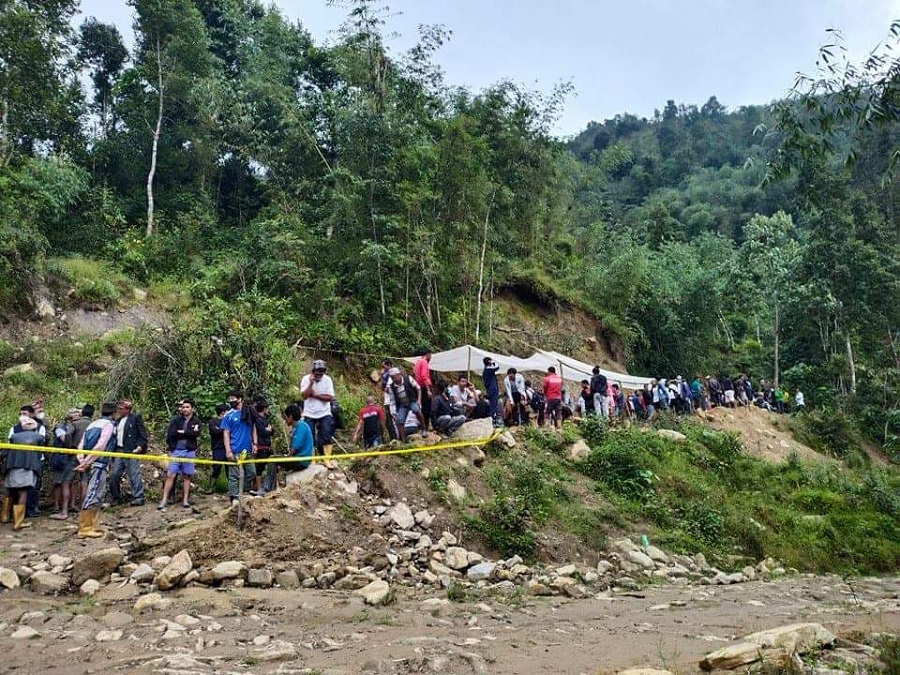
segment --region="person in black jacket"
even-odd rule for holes
[[[167,431],[167,443],[171,460],[168,467],[162,498],[157,508],[165,511],[175,479],[180,474],[183,478],[183,496],[182,507],[190,508],[189,496],[190,490],[190,480],[195,472],[195,464],[189,460],[195,459],[201,423],[194,411],[194,402],[190,399],[184,399],[180,406],[180,412],[170,421]]]
[[[30,523],[25,522],[27,501],[29,490],[33,490],[40,475],[41,467],[41,453],[27,450],[9,449],[2,452],[4,468],[4,485],[8,492],[3,501],[3,513],[0,522],[9,522],[9,504],[11,506],[15,531],[30,527]],[[38,430],[38,421],[26,414],[23,414],[10,437],[10,442],[17,445],[43,445],[43,437]]]
[[[208,424],[211,446],[211,458],[216,461],[226,461],[224,438],[224,432],[219,425],[228,409],[227,405],[219,404],[215,408],[216,416],[209,420]],[[211,467],[210,483],[207,492],[208,494],[212,494],[219,477],[222,472],[223,465],[217,464]]]
[[[128,400],[121,400],[117,407],[118,419],[116,423],[116,452],[123,453],[140,454],[146,452],[148,445],[148,435],[140,414],[133,412],[133,403]],[[113,462],[109,477],[110,483],[109,489],[112,500],[116,503],[121,503],[123,499],[121,491],[121,481],[123,474],[127,472],[131,490],[131,506],[141,506],[145,504],[144,489],[140,469],[140,462],[136,460],[116,458]]]
[[[457,414],[450,399],[446,382],[440,381],[437,386],[437,394],[432,402],[432,421],[434,429],[442,435],[448,436],[453,434],[467,419],[465,415]]]

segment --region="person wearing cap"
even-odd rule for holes
[[[44,421],[43,400],[37,397],[32,403],[21,406],[19,412],[20,422],[11,428],[7,437],[10,442],[14,434],[22,430],[20,421],[24,417],[28,417],[34,420],[37,426],[36,431],[40,437],[40,442],[34,445],[47,445],[47,430]],[[36,484],[27,490],[26,507],[26,516],[32,518],[39,516],[38,505],[39,488],[41,483],[41,472],[42,468],[38,472]]]
[[[421,388],[415,379],[405,374],[399,368],[395,367],[389,371],[390,378],[388,386],[394,412],[394,419],[399,439],[403,443],[406,439],[406,420],[411,411],[418,419],[423,438],[427,435],[426,425],[423,419],[421,409]]]
[[[20,449],[6,449],[1,452],[4,469],[4,483],[7,493],[0,505],[2,512],[1,522],[8,522],[11,510],[14,531],[32,526],[25,521],[26,507],[29,491],[34,489],[41,471],[41,454],[32,450]],[[14,427],[15,431],[9,439],[10,443],[26,446],[37,446],[43,444],[43,439],[38,430],[38,422],[29,414],[23,413]]]
[[[148,445],[148,435],[140,414],[133,412],[133,403],[129,400],[121,400],[118,404],[117,409],[118,419],[116,423],[116,453],[139,454],[146,452]],[[127,473],[131,489],[131,506],[141,506],[145,504],[144,491],[139,460],[114,458],[110,474],[110,494],[114,503],[122,503],[121,481],[123,474]]]
[[[161,510],[165,510],[177,476],[181,475],[183,480],[183,495],[182,506],[189,509],[191,505],[189,499],[191,483],[191,478],[195,473],[195,464],[188,460],[195,459],[201,427],[200,419],[195,414],[193,399],[185,398],[180,405],[179,414],[173,417],[168,426],[166,439],[170,455],[170,460],[167,470],[167,475],[161,500],[157,508]]]
[[[84,491],[84,497],[79,515],[77,538],[99,538],[104,536],[104,532],[99,529],[100,510],[105,494],[107,477],[110,458],[105,456],[92,455],[78,455],[79,463],[74,470],[79,473],[90,472]],[[117,410],[117,404],[108,401],[101,406],[101,417],[89,424],[76,449],[83,450],[110,451],[114,449],[116,444],[116,422],[112,419]]]
[[[300,384],[301,397],[304,403],[303,410],[303,419],[313,431],[316,449],[326,457],[332,454],[333,446],[332,441],[334,429],[334,421],[331,405],[335,398],[334,384],[330,376],[326,374],[326,363],[322,360],[315,360],[312,364],[311,372],[303,377]]]
[[[60,520],[66,520],[68,516],[69,505],[71,501],[71,485],[77,460],[75,454],[55,453],[50,457],[52,489],[54,502],[54,511],[50,518]],[[74,449],[78,446],[75,440],[76,424],[81,416],[81,408],[72,408],[67,412],[65,420],[54,427],[54,446],[59,448]]]
[[[231,410],[225,414],[219,426],[223,433],[226,461],[235,462],[243,452],[247,456],[251,455],[253,450],[252,433],[253,420],[251,407],[245,405],[242,392],[233,390],[228,393],[227,400]],[[228,467],[228,490],[231,503],[235,504],[241,497],[240,482],[241,472],[243,472],[244,484],[244,490],[250,490],[256,475],[256,467],[254,463],[233,464]]]

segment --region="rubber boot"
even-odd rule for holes
[[[93,529],[93,522],[92,518],[93,510],[80,510],[78,516],[78,531],[76,536],[80,539],[87,538],[94,538],[102,536],[102,532],[98,532]]]
[[[15,531],[19,531],[25,528],[31,527],[31,523],[25,521],[26,506],[17,504],[12,506],[13,516],[13,528]]]
[[[11,508],[12,504],[9,496],[4,496],[0,502],[0,523],[6,524],[10,522],[11,518]]]
[[[332,453],[333,449],[333,444],[327,444],[323,445],[323,455],[326,457],[330,457]]]
[[[105,530],[100,529],[99,525],[100,517],[100,507],[96,507],[91,510],[90,522],[91,524],[91,529],[95,532],[94,537],[101,537],[105,535]]]

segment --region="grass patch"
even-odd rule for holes
[[[107,307],[112,306],[126,294],[132,285],[127,277],[107,262],[102,260],[91,260],[78,256],[53,258],[48,263],[48,269],[60,284],[68,287],[67,296],[76,303],[92,303]]]

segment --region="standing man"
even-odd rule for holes
[[[392,361],[386,358],[382,360],[382,368],[380,374],[380,380],[383,399],[383,412],[388,423],[386,424],[389,437],[394,441],[397,437],[396,429],[393,421],[393,415],[391,411],[392,398],[388,388],[390,381],[390,377],[389,373],[393,366]]]
[[[499,388],[497,380],[497,374],[500,366],[489,357],[484,357],[483,362],[484,367],[482,373],[485,391],[485,395],[489,403],[491,416],[495,427],[502,426],[502,418],[499,407]]]
[[[11,510],[15,531],[30,527],[31,523],[25,522],[26,514],[26,503],[29,493],[36,486],[41,470],[41,454],[31,450],[8,449],[1,452],[4,469],[4,486],[7,490],[7,497],[4,498],[2,522],[8,522]],[[23,412],[9,440],[12,444],[32,446],[43,444],[43,439],[38,430],[38,420]]]
[[[546,402],[546,409],[547,415],[553,425],[558,429],[561,424],[562,391],[563,379],[557,374],[554,365],[547,368],[547,373],[542,381],[542,388]]]
[[[76,537],[81,538],[98,538],[104,536],[104,532],[98,528],[101,507],[104,499],[109,458],[95,455],[79,456],[80,461],[74,471],[82,473],[90,469],[90,475],[84,490],[85,495],[79,514],[78,531]],[[116,444],[116,425],[112,418],[117,409],[116,403],[102,403],[100,419],[90,423],[77,447],[81,450],[109,451],[114,449]]]
[[[226,461],[236,462],[239,455],[244,452],[249,456],[252,452],[252,425],[251,412],[245,408],[242,392],[233,390],[228,393],[227,401],[230,408],[229,412],[225,414],[219,425],[223,433],[223,439]],[[232,505],[240,499],[240,472],[243,471],[245,490],[252,486],[256,474],[255,465],[251,463],[235,464],[228,467],[228,488],[230,500]]]
[[[120,453],[139,454],[146,452],[148,445],[148,435],[140,414],[133,412],[133,404],[129,399],[119,401],[117,409],[118,419],[116,423],[116,444],[115,451]],[[144,489],[138,460],[115,458],[112,463],[112,468],[110,474],[110,494],[114,503],[121,503],[123,499],[121,491],[121,481],[123,474],[127,472],[132,498],[130,502],[130,506],[141,506],[145,504]]]
[[[430,417],[432,393],[432,382],[430,374],[430,361],[432,357],[430,349],[424,349],[421,356],[415,363],[413,369],[413,376],[417,383],[421,389],[421,414],[420,419],[423,423],[422,430],[423,437],[427,435],[427,428]]]
[[[507,399],[507,403],[510,407],[510,419],[514,425],[521,426],[527,422],[528,416],[525,406],[526,405],[525,394],[526,387],[524,377],[514,368],[509,368],[504,382]]]
[[[68,516],[69,505],[71,500],[71,485],[77,460],[75,455],[62,453],[51,454],[51,475],[53,490],[54,512],[49,518],[60,520],[66,520]],[[73,449],[77,447],[75,439],[76,425],[81,416],[81,409],[72,407],[67,413],[65,421],[54,427],[54,447]]]
[[[82,407],[80,417],[75,423],[75,428],[73,440],[74,447],[78,447],[88,426],[92,423],[95,412],[94,405],[87,404]],[[70,510],[75,511],[80,511],[86,488],[86,482],[82,480],[82,473],[75,471],[72,479],[71,488],[71,499]]]
[[[224,431],[219,427],[222,420],[228,409],[227,405],[217,404],[215,410],[216,416],[209,420],[208,425],[211,447],[211,458],[216,461],[226,462],[224,439]],[[211,470],[210,483],[206,494],[211,494],[215,491],[215,487],[222,469],[222,464],[213,464]]]
[[[590,383],[590,388],[591,392],[594,396],[594,406],[595,412],[607,421],[609,420],[608,393],[607,391],[608,387],[607,378],[600,371],[599,367],[595,366],[592,371],[592,377]]]
[[[332,440],[334,428],[334,419],[332,413],[331,404],[335,397],[334,385],[332,379],[326,373],[326,363],[322,360],[315,360],[312,364],[311,372],[303,377],[300,384],[301,396],[304,402],[303,411],[303,419],[314,432],[315,447],[326,457],[331,455],[333,447]]]
[[[201,427],[201,423],[194,411],[194,403],[192,399],[186,398],[181,402],[179,414],[172,419],[169,424],[166,438],[171,460],[168,465],[167,475],[161,500],[157,508],[164,511],[167,506],[169,497],[177,476],[181,475],[183,479],[183,498],[182,505],[185,509],[190,507],[189,497],[191,482],[191,478],[195,473],[195,463],[186,460],[195,459]]]

